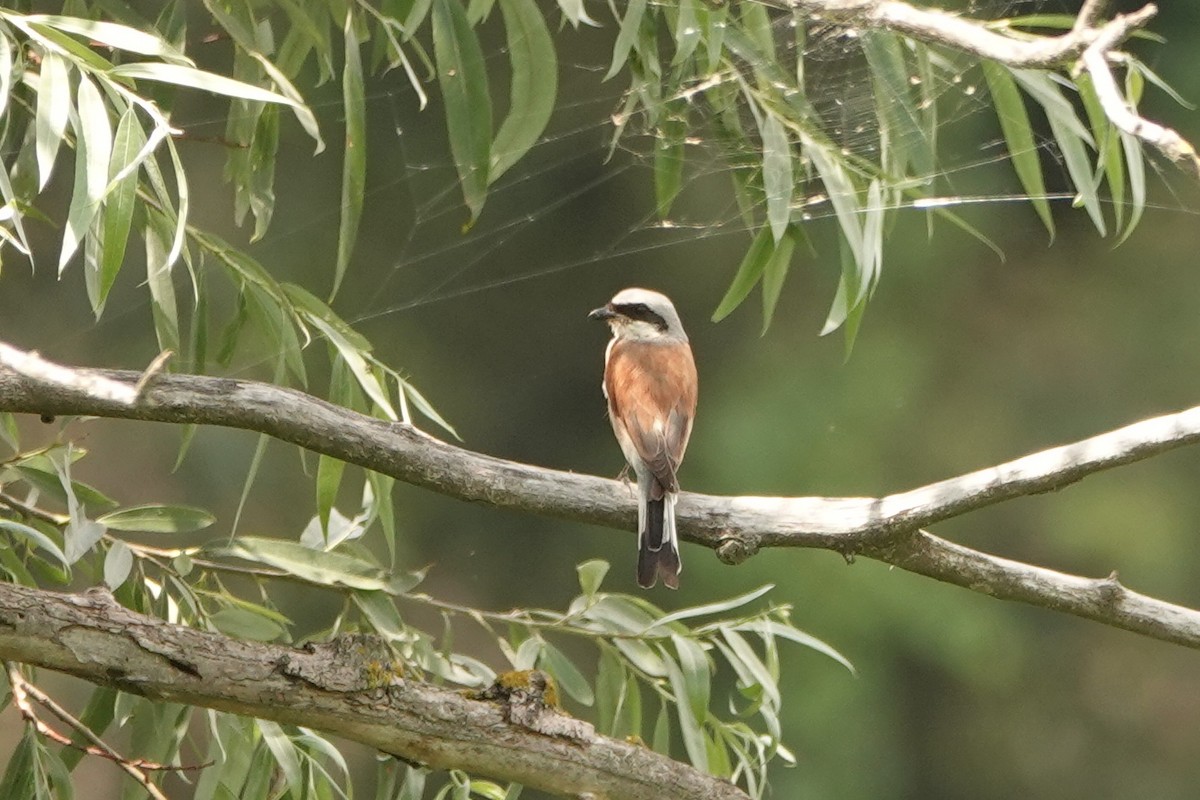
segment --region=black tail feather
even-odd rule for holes
[[[680,558],[676,545],[666,531],[666,503],[669,499],[648,500],[645,517],[646,529],[640,532],[637,577],[639,585],[643,588],[652,588],[660,575],[665,585],[673,589],[678,588],[678,575],[680,568]]]

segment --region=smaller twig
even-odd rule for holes
[[[1141,117],[1123,96],[1117,85],[1109,63],[1109,53],[1115,45],[1114,32],[1107,32],[1098,37],[1083,53],[1081,60],[1092,80],[1097,97],[1106,115],[1113,125],[1126,134],[1133,136],[1156,148],[1172,161],[1200,178],[1200,159],[1193,145],[1172,129]]]
[[[162,351],[159,355],[154,358],[144,371],[134,387],[134,392],[137,397],[141,396],[146,388],[150,383],[162,370],[166,363],[174,354],[172,350],[168,349]]]
[[[9,508],[27,517],[40,520],[56,526],[62,526],[69,522],[69,516],[55,514],[27,504],[6,493],[0,492],[0,504]]]
[[[40,735],[65,746],[76,747],[90,754],[102,757],[112,761],[141,785],[153,800],[169,800],[164,793],[152,782],[142,766],[123,757],[100,739],[84,724],[69,714],[33,685],[26,680],[15,663],[5,662],[6,669],[14,704],[25,720],[34,726]],[[69,719],[69,724],[93,742],[93,746],[81,746],[52,728],[39,717],[29,701],[31,695],[58,716]]]

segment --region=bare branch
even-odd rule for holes
[[[881,498],[725,497],[683,493],[676,511],[682,537],[715,550],[723,562],[739,563],[765,547],[807,547],[865,556],[990,595],[1059,610],[1160,639],[1200,648],[1200,613],[1126,591],[1096,594],[1097,582],[1034,567],[965,548],[919,531],[926,526],[1013,498],[1056,490],[1092,474],[1200,442],[1199,407],[1152,419],[972,473]],[[636,519],[636,503],[618,481],[541,468],[479,454],[445,443],[408,425],[393,424],[352,412],[298,391],[260,382],[185,375],[161,375],[134,406],[87,394],[76,383],[46,382],[0,368],[0,411],[62,415],[82,415],[223,426],[254,431],[373,470],[450,497],[554,517],[632,530]],[[78,371],[131,385],[140,377],[135,371]]]
[[[59,733],[38,717],[28,700],[31,694],[42,704],[54,702],[24,678],[16,664],[6,663],[6,669],[14,703],[25,720],[34,726],[40,735],[65,746],[76,746],[72,740]],[[82,732],[86,731],[94,747],[84,748],[86,752],[107,758],[115,763],[138,783],[153,800],[168,800],[159,787],[155,785],[145,771],[132,761],[124,758],[91,732],[87,727],[70,717],[77,725],[76,729]],[[51,709],[57,715],[69,715],[55,703]]]
[[[299,649],[241,641],[135,613],[117,604],[104,589],[70,596],[0,582],[0,658],[73,674],[97,684],[112,686],[156,700],[178,702],[323,730],[431,768],[457,768],[571,797],[595,796],[620,800],[688,800],[701,797],[716,800],[746,800],[738,787],[632,743],[597,735],[584,723],[567,719],[569,735],[546,735],[506,720],[506,708],[443,687],[394,677],[382,683],[363,655],[362,636]]]

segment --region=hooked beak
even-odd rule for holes
[[[588,319],[606,321],[617,316],[616,312],[613,311],[610,305],[608,305],[592,310],[588,315]]]

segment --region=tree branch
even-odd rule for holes
[[[457,691],[396,677],[381,683],[376,676],[384,671],[363,657],[364,637],[349,637],[301,649],[242,641],[170,623],[124,609],[103,589],[72,596],[0,582],[0,660],[16,661],[72,674],[89,681],[158,700],[190,704],[253,717],[320,729],[431,768],[455,768],[504,781],[514,781],[563,796],[641,800],[711,798],[718,800],[746,800],[746,795],[733,785],[636,744],[596,735],[587,724],[564,717],[567,735],[544,735],[510,721],[502,704],[473,699]]]
[[[1088,476],[1200,441],[1199,408],[1149,419],[1097,436],[905,492],[879,498],[725,497],[683,493],[676,510],[681,535],[687,540],[713,549],[725,563],[737,564],[766,547],[803,547],[833,550],[847,557],[861,555],[990,595],[1063,611],[1155,638],[1200,648],[1200,612],[1130,592],[1110,578],[1097,581],[1015,562],[953,544],[920,530],[926,526],[1013,498],[1056,490]],[[188,375],[161,375],[151,382],[133,406],[86,392],[86,381],[49,382],[0,368],[0,411],[58,415],[82,415],[223,426],[255,431],[452,497],[536,514],[630,530],[636,521],[636,502],[618,481],[536,467],[480,454],[447,444],[408,425],[389,423],[344,409],[299,391],[261,382]],[[75,370],[82,377],[99,377],[132,385],[140,378],[139,372]]]
[[[996,29],[991,23],[936,9],[925,8],[896,0],[785,0],[785,5],[797,7],[817,18],[847,26],[887,29],[924,43],[941,46],[1016,68],[1045,69],[1072,69],[1080,62],[1092,76],[1106,116],[1118,128],[1157,149],[1175,163],[1200,178],[1200,160],[1193,146],[1175,131],[1139,116],[1125,101],[1112,78],[1109,62],[1121,60],[1117,48],[1158,13],[1152,2],[1131,13],[1119,14],[1102,23],[1103,0],[1085,0],[1072,28],[1058,36],[1013,35]]]

